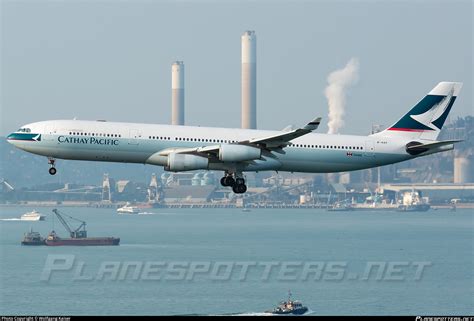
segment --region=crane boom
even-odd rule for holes
[[[71,238],[83,238],[87,237],[87,233],[85,228],[86,224],[86,222],[77,219],[67,215],[68,217],[79,222],[81,222],[81,224],[78,228],[73,231],[64,218],[59,212],[57,209],[52,209],[53,213],[55,213],[58,219],[69,233]]]

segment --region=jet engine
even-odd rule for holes
[[[202,169],[208,169],[209,160],[204,157],[193,155],[174,153],[169,153],[167,161],[167,166],[165,166],[165,170],[174,172],[195,170]]]
[[[244,145],[221,145],[219,149],[219,160],[226,162],[235,162],[253,160],[261,158],[261,150],[262,149]]]

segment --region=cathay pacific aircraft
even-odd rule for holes
[[[56,175],[56,159],[139,163],[163,166],[166,171],[219,170],[225,172],[220,184],[233,188],[234,193],[245,193],[247,189],[243,172],[276,171],[322,173],[352,171],[386,165],[453,149],[455,140],[437,141],[440,131],[462,87],[462,83],[452,82],[441,82],[396,123],[381,132],[367,136],[318,134],[314,132],[318,127],[322,118],[316,118],[303,127],[292,130],[275,131],[164,125],[74,120],[54,120],[37,122],[25,125],[7,137],[8,142],[25,151],[48,157],[50,175]]]

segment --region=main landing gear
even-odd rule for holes
[[[247,187],[245,184],[245,179],[239,175],[226,173],[224,177],[221,178],[220,182],[222,186],[227,187],[229,186],[232,187],[233,192],[237,194],[241,194],[246,192],[247,191]]]
[[[58,172],[57,171],[55,167],[55,159],[53,158],[48,158],[48,164],[50,165],[49,172],[50,175],[54,175]]]

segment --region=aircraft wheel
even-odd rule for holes
[[[239,186],[241,185],[235,185],[231,187],[233,188],[232,189],[234,193],[239,194]]]
[[[235,185],[235,181],[233,177],[232,176],[229,176],[225,177],[225,183],[226,185],[224,186],[233,186]]]
[[[245,185],[245,181],[244,179],[239,177],[240,178],[236,178],[235,183],[237,185]]]
[[[220,180],[220,184],[225,187],[229,185],[226,185],[226,177],[222,177]]]
[[[56,168],[55,167],[51,167],[49,170],[49,174],[51,175],[55,175],[57,172]]]
[[[247,188],[245,184],[237,185],[237,184],[232,187],[234,193],[239,194],[245,193],[247,190]]]

